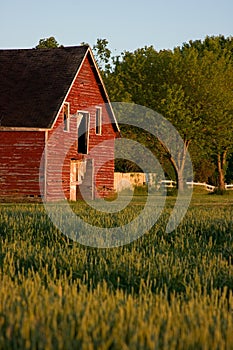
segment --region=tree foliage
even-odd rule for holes
[[[111,57],[111,68],[105,71],[104,78],[111,100],[133,102],[150,108],[160,113],[170,121],[179,132],[184,141],[184,154],[189,148],[196,164],[198,164],[197,159],[199,154],[199,161],[207,164],[211,159],[218,172],[218,186],[223,189],[227,167],[227,158],[232,152],[233,116],[233,39],[221,35],[216,37],[207,37],[203,40],[190,41],[181,47],[177,47],[173,50],[164,50],[157,52],[152,46],[138,49],[133,52],[124,51],[121,56],[114,59],[104,45],[101,47],[105,53],[101,52],[100,57],[107,61]],[[182,165],[169,158],[176,172],[176,177],[182,177]],[[165,150],[169,157],[169,149]],[[197,154],[192,153],[200,149]],[[105,40],[102,44],[108,44]],[[138,135],[139,141],[142,136]],[[202,158],[205,153],[206,157]]]
[[[50,36],[52,37],[40,39],[38,45],[37,44],[36,48],[39,49],[56,48],[60,46],[59,44],[53,36]]]

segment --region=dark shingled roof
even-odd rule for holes
[[[50,49],[30,49],[8,50],[0,50],[0,126],[11,127],[49,128],[52,124],[80,66],[88,49],[87,45],[74,47],[65,47]]]

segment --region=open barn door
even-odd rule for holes
[[[86,199],[90,200],[94,199],[94,178],[93,174],[94,164],[93,166],[94,160],[92,159],[87,159],[83,160],[71,160],[70,173],[70,200],[75,201],[78,199],[86,198]]]

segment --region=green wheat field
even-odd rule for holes
[[[46,214],[42,204],[0,204],[0,349],[34,349],[38,350],[61,349],[101,350],[114,349],[124,350],[187,349],[233,349],[233,193],[223,196],[195,194],[185,218],[173,233],[166,233],[165,228],[175,200],[171,197],[167,199],[166,206],[160,218],[150,231],[133,243],[117,248],[105,249],[86,247],[70,240],[56,229]],[[105,215],[96,217],[95,210],[81,202],[70,205],[80,217],[104,226]],[[139,196],[128,205],[123,214],[114,216],[114,224],[122,224],[123,217],[134,217],[143,208],[143,197]]]

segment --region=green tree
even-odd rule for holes
[[[233,142],[232,143],[233,123],[233,42],[232,38],[224,38],[222,35],[217,37],[207,37],[200,45],[200,42],[192,42],[184,48],[183,53],[187,49],[197,48],[199,55],[199,63],[201,71],[200,88],[200,95],[199,100],[202,107],[203,125],[205,125],[206,134],[205,141],[205,146],[213,156],[216,163],[218,175],[218,186],[221,191],[225,189],[225,179],[227,168],[227,160],[228,156],[232,150]]]
[[[99,67],[104,75],[108,74],[111,70],[111,51],[108,47],[108,43],[109,44],[107,39],[103,39],[97,38],[96,44],[93,45],[93,50],[98,67]]]
[[[169,149],[163,145],[174,167],[179,186],[183,187],[182,178],[187,152],[191,144],[198,144],[199,148],[205,150],[208,155],[212,155],[215,160],[218,171],[218,186],[223,190],[227,163],[227,157],[232,147],[232,131],[233,123],[232,119],[233,103],[232,93],[233,89],[232,57],[233,47],[232,38],[217,37],[208,37],[203,41],[190,42],[176,48],[172,51],[166,50],[158,52],[152,47],[139,49],[132,53],[126,51],[116,63],[114,68],[107,78],[107,82],[112,81],[108,86],[111,98],[119,101],[120,97],[127,93],[132,102],[146,106],[161,113],[165,117],[172,122],[184,140],[184,149],[174,160]],[[119,85],[120,93],[116,90]],[[115,86],[112,90],[110,85]],[[199,160],[202,161],[202,155]]]
[[[174,53],[170,51],[162,51],[158,53],[153,47],[147,47],[137,50],[133,53],[125,52],[121,61],[115,69],[114,74],[119,77],[124,90],[129,92],[132,101],[136,103],[147,107],[160,113],[170,120],[180,133],[184,140],[183,150],[179,146],[175,154],[161,138],[155,148],[161,152],[161,145],[163,150],[163,159],[162,163],[165,164],[165,160],[169,159],[174,168],[178,186],[182,190],[184,186],[183,179],[183,174],[188,148],[192,138],[196,136],[195,130],[200,126],[198,119],[197,106],[194,106],[190,97],[180,84],[183,74],[180,68],[181,62],[187,71],[187,64],[195,65],[196,63],[194,58],[190,64],[190,59],[184,61],[181,53],[178,51]],[[138,138],[141,142],[143,138],[142,133],[138,133]],[[128,130],[126,134],[130,134]]]
[[[112,101],[131,102],[131,94],[127,91],[121,78],[121,74],[118,71],[118,67],[120,64],[120,56],[112,56],[112,53],[108,46],[108,39],[102,39],[98,38],[96,42],[93,46],[93,52],[98,66],[111,100]]]
[[[41,39],[39,41],[38,46],[37,44],[36,48],[39,49],[56,48],[60,46],[59,44],[53,36],[52,37]]]

